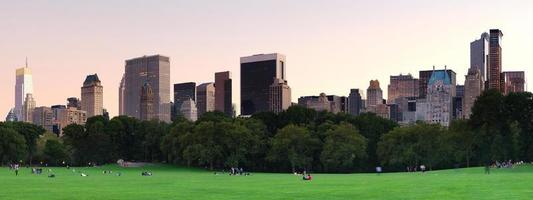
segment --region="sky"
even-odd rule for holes
[[[0,120],[4,120],[5,116],[14,105],[15,69],[25,65],[26,56],[33,72],[34,96],[38,107],[65,103],[68,97],[80,97],[82,83],[87,75],[97,73],[104,87],[104,105],[113,117],[118,114],[118,86],[124,70],[125,60],[145,55],[159,54],[169,56],[171,60],[171,84],[193,81],[197,84],[214,81],[214,72],[230,70],[233,77],[233,102],[239,107],[240,98],[239,57],[263,53],[281,53],[287,55],[286,70],[288,82],[292,90],[292,101],[296,103],[298,97],[322,93],[347,96],[351,87],[366,90],[371,79],[378,79],[386,97],[390,75],[406,74],[410,73],[418,77],[418,70],[447,67],[457,72],[458,83],[463,83],[469,64],[469,44],[480,37],[481,33],[493,28],[501,29],[503,33],[503,71],[526,70],[526,80],[533,80],[533,63],[531,47],[533,47],[533,1],[527,0],[469,0],[428,1],[424,0],[254,0],[215,0],[173,1],[103,0],[81,1],[60,0],[50,1],[14,1],[0,0]]]

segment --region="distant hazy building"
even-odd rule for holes
[[[286,80],[278,79],[277,78],[271,86],[270,85],[269,94],[269,111],[276,113],[282,112],[290,107],[292,102],[291,101],[291,89],[288,85]]]
[[[468,72],[468,73],[465,77],[464,89],[463,106],[463,118],[468,119],[469,119],[471,114],[471,110],[477,97],[481,95],[484,86],[484,82],[480,72],[479,69],[473,68],[471,68]]]
[[[396,100],[400,98],[418,97],[419,95],[419,80],[414,78],[411,74],[405,75],[399,74],[401,75],[395,76],[390,76],[390,83],[388,86],[388,101],[387,101],[389,104],[396,103]]]
[[[448,126],[452,119],[453,110],[452,107],[452,82],[450,77],[448,73],[444,70],[435,70],[429,80],[428,84],[427,99],[429,111],[428,114],[428,123],[435,123],[440,124],[443,126]]]
[[[363,104],[361,95],[359,91],[359,89],[351,89],[350,92],[348,99],[347,108],[349,114],[356,116],[358,115],[362,112],[363,108]]]
[[[367,90],[367,94],[366,105],[367,107],[376,106],[382,104],[383,104],[383,93],[380,87],[379,82],[378,80],[372,80],[371,79],[370,84]]]
[[[347,101],[348,103],[347,97],[344,96],[328,95],[327,94],[327,98],[331,105],[331,109],[330,111],[334,113],[347,112]]]
[[[69,97],[71,98],[67,98],[67,108],[75,108],[81,110],[81,102],[78,98],[74,97]]]
[[[32,74],[31,70],[28,67],[26,62],[26,67],[20,68],[16,70],[16,74],[15,95],[15,113],[18,120],[23,120],[23,105],[26,97],[28,93],[33,93],[33,89]]]
[[[170,112],[170,62],[168,57],[157,55],[152,56],[145,56],[128,60],[126,60],[125,72],[119,90],[119,110],[123,110],[119,115],[126,115],[140,119],[141,95],[143,84],[149,83],[153,92],[153,114],[154,118],[162,121],[169,122],[171,121]]]
[[[488,89],[495,89],[499,91],[502,90],[501,86],[502,62],[502,49],[501,42],[503,34],[500,30],[496,29],[491,29],[489,32],[489,45],[488,68]]]
[[[88,75],[85,80],[81,89],[81,110],[87,111],[87,117],[89,118],[94,116],[103,115],[103,87],[99,78],[97,74],[92,75]]]
[[[190,97],[189,99],[182,102],[180,109],[181,115],[187,119],[194,122],[195,121],[197,120],[197,108],[195,102]]]
[[[231,74],[228,70],[224,72],[219,72],[215,73],[215,110],[225,113],[228,116],[234,116],[232,104],[232,83]]]
[[[196,102],[197,110],[197,114],[199,118],[202,115],[207,112],[210,112],[215,110],[215,84],[213,83],[205,83],[198,85],[196,89],[197,93]]]
[[[422,99],[428,98],[427,97],[428,84],[434,70],[423,70],[425,71],[419,71],[419,98]],[[446,71],[451,82],[451,90],[452,96],[456,96],[456,74],[453,70],[449,69],[444,70]],[[435,70],[436,71],[443,71],[441,70]]]
[[[17,116],[16,116],[14,108],[11,108],[6,117],[6,120],[4,121],[9,122],[13,122],[18,121]]]
[[[153,90],[151,86],[148,82],[145,82],[141,90],[140,103],[140,119],[143,120],[147,121],[149,120],[156,119],[155,115],[154,114],[154,95]]]
[[[479,70],[479,74],[482,81],[483,82],[487,80],[488,59],[489,51],[489,34],[485,32],[481,35],[480,39],[474,41],[470,43],[470,69],[475,69]]]
[[[26,96],[23,106],[22,121],[31,123],[33,122],[32,118],[32,114],[35,107],[36,107],[36,103],[31,93],[27,93]]]
[[[40,126],[41,126],[45,129],[50,132],[53,132],[54,118],[54,114],[51,108],[49,107],[41,106],[43,107],[36,107],[33,112],[32,115],[33,124]]]
[[[525,90],[525,72],[523,71],[508,71],[502,73],[503,79],[502,84],[503,82],[502,92],[505,94],[513,93],[518,92],[524,92]]]
[[[287,80],[285,75],[286,61],[285,56],[281,54],[276,53],[272,54],[262,54],[245,57],[240,57],[241,69],[241,115],[250,115],[259,112],[269,111],[269,91],[272,84],[276,79]]]
[[[123,74],[119,87],[119,115],[125,115],[125,104],[124,100],[125,96],[125,74]]]
[[[298,100],[298,105],[311,109],[313,109],[317,111],[326,111],[331,112],[331,104],[327,97],[326,93],[321,93],[320,96],[308,96],[300,97]]]
[[[452,119],[462,119],[464,115],[463,114],[463,108],[464,90],[464,85],[457,85],[456,88],[456,96],[452,97]]]

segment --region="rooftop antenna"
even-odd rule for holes
[[[28,58],[26,56],[26,58],[25,65],[27,69],[28,67]]]

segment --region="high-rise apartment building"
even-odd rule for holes
[[[197,113],[198,117],[202,116],[204,113],[214,111],[215,109],[215,84],[213,83],[205,83],[198,85],[196,88],[197,94],[196,99]]]
[[[240,57],[241,71],[241,115],[251,115],[260,112],[269,111],[269,91],[272,84],[276,79],[287,80],[285,74],[286,62],[286,58],[283,54],[274,53],[272,54],[262,54],[245,57]]]
[[[414,78],[411,74],[405,75],[399,74],[401,75],[395,76],[390,76],[390,83],[388,86],[388,101],[387,101],[389,104],[394,103],[396,103],[396,100],[400,98],[418,97],[419,95],[419,80]]]
[[[81,110],[82,104],[81,106],[81,101],[76,97],[69,97],[71,98],[67,98],[67,108],[71,108],[71,107]]]
[[[508,71],[502,73],[503,82],[502,89],[503,94],[507,94],[515,92],[524,92],[525,90],[525,72],[523,71]]]
[[[85,124],[87,120],[87,116],[86,111],[80,110],[77,109],[73,107],[69,108],[63,106],[55,109],[57,110],[53,111],[55,110],[51,110],[56,113],[55,125],[54,132],[60,135],[61,136],[63,131],[62,129],[71,124],[85,125],[83,124]]]
[[[291,101],[291,90],[289,86],[288,85],[286,80],[278,79],[277,78],[271,86],[270,85],[269,94],[269,107],[270,105],[269,111],[276,113],[282,112],[290,107],[292,102]]]
[[[45,129],[50,132],[53,132],[54,119],[54,115],[52,109],[49,107],[41,106],[43,107],[36,107],[33,112],[32,115],[33,124],[40,126],[41,126]]]
[[[33,122],[32,118],[32,114],[35,107],[36,107],[36,103],[31,93],[27,93],[26,96],[23,106],[22,113],[22,121],[25,122],[31,123]]]
[[[487,77],[489,49],[489,34],[485,32],[481,35],[480,39],[474,41],[470,43],[470,69],[475,69],[479,70],[479,74],[481,79],[483,82],[487,80],[488,80]]]
[[[481,73],[480,73],[479,69],[474,68],[470,68],[467,75],[465,77],[464,90],[463,105],[462,109],[463,113],[463,118],[468,119],[470,118],[472,108],[477,97],[480,96],[483,90],[484,84]]]
[[[491,29],[489,32],[489,45],[488,68],[488,89],[495,89],[502,92],[501,84],[502,64],[502,48],[501,44],[503,33],[498,29]]]
[[[195,101],[190,98],[187,100],[183,101],[179,110],[180,110],[182,116],[189,120],[194,122],[195,121],[197,120],[197,108],[195,102]]]
[[[308,96],[300,97],[298,100],[298,105],[311,109],[318,111],[323,111],[332,112],[332,105],[330,101],[328,99],[326,93],[322,93],[318,96]]]
[[[351,89],[350,92],[348,99],[348,103],[347,109],[350,114],[355,116],[359,115],[362,111],[363,110],[363,106],[361,94],[360,95],[359,89]]]
[[[434,71],[443,71],[441,70],[425,70],[423,71],[419,71],[419,99],[423,99],[427,98],[428,83]],[[451,90],[452,96],[456,96],[456,74],[453,70],[449,69],[444,70],[446,71],[451,82]]]
[[[228,116],[234,116],[233,110],[232,99],[232,83],[231,74],[228,70],[223,72],[219,72],[215,73],[215,110],[225,113]]]
[[[89,118],[94,116],[103,115],[103,87],[99,78],[97,74],[92,75],[88,75],[85,80],[81,89],[81,110],[87,111],[87,117]]]
[[[171,107],[170,100],[170,61],[168,57],[157,55],[152,56],[145,56],[128,60],[126,60],[125,72],[119,90],[119,110],[122,110],[121,115],[126,115],[140,119],[141,99],[141,94],[142,88],[145,83],[149,83],[153,92],[153,112],[154,118],[162,121],[169,122],[171,121],[170,112]]]
[[[22,68],[17,69],[16,72],[15,96],[15,109],[14,107],[15,114],[18,120],[22,120],[23,118],[23,105],[26,97],[28,93],[33,93],[33,90],[32,73],[28,66],[26,62],[26,66]]]

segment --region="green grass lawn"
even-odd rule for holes
[[[204,200],[213,199],[221,200],[228,199],[320,199],[324,200],[337,199],[529,199],[533,198],[533,166],[521,167],[513,169],[492,169],[490,175],[485,175],[483,168],[474,168],[455,170],[434,171],[425,174],[419,173],[388,173],[379,175],[373,174],[313,174],[314,181],[302,181],[301,177],[290,174],[255,173],[250,176],[215,175],[211,172],[193,169],[179,168],[168,166],[157,166],[148,168],[154,175],[150,177],[141,177],[142,168],[130,168],[126,169],[113,166],[94,168],[74,168],[88,174],[88,177],[81,177],[79,174],[65,168],[51,168],[57,177],[49,179],[44,171],[42,175],[32,175],[30,169],[22,168],[19,176],[15,176],[13,171],[0,167],[0,199],[149,199],[200,199]],[[122,176],[103,174],[104,169],[122,172]]]

